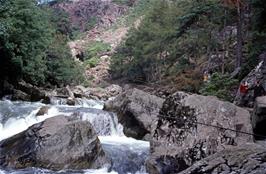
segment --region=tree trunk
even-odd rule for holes
[[[243,23],[244,15],[242,6],[240,5],[238,8],[238,14],[237,31],[237,56],[236,65],[235,69],[237,69],[241,67],[242,63],[243,51],[242,53],[243,47]]]

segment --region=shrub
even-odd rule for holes
[[[200,90],[200,93],[204,95],[209,95],[216,96],[221,99],[229,101],[233,101],[234,97],[234,95],[232,91],[236,91],[233,89],[236,89],[238,84],[238,80],[230,78],[230,76],[229,75],[225,75],[218,73],[214,73],[211,77],[210,82],[206,82],[202,87]]]

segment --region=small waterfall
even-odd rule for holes
[[[34,124],[44,121],[45,119],[59,115],[64,115],[69,116],[74,114],[82,120],[89,121],[94,127],[105,151],[112,159],[113,163],[112,172],[107,171],[107,169],[103,167],[102,169],[96,170],[70,171],[65,171],[55,172],[43,169],[30,168],[21,170],[1,170],[0,166],[0,174],[12,173],[17,174],[39,173],[50,174],[58,173],[62,174],[75,173],[97,174],[112,173],[125,174],[129,173],[134,174],[141,174],[145,173],[144,163],[149,153],[149,143],[147,142],[135,140],[135,139],[126,137],[123,133],[123,127],[118,122],[117,116],[113,113],[108,112],[101,110],[104,106],[101,102],[90,100],[80,100],[76,106],[67,106],[62,100],[54,99],[52,105],[47,105],[50,107],[47,114],[35,117],[40,108],[46,105],[40,103],[18,102],[12,102],[8,100],[0,101],[0,141],[25,130]]]

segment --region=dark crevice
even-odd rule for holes
[[[266,140],[266,119],[261,121],[256,124],[254,129],[253,130],[255,135],[254,136],[255,140]]]

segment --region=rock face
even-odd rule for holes
[[[266,174],[266,149],[257,145],[253,144],[249,144],[242,147],[232,147],[219,152],[204,159],[196,163],[192,166],[186,170],[181,172],[180,174],[194,174],[198,173],[203,174],[215,174],[219,173],[226,174],[238,173],[245,174]]]
[[[260,136],[256,136],[254,137],[258,140],[266,139],[266,130],[265,126],[266,122],[266,96],[261,96],[263,97],[257,97],[254,104],[254,107],[252,115],[252,126],[254,130],[254,133]]]
[[[34,102],[37,101],[41,101],[41,100],[45,103],[49,104],[50,102],[50,98],[46,95],[45,91],[42,90],[37,87],[23,81],[21,82],[19,82],[16,88],[16,89],[13,90],[13,94],[11,99],[14,100],[32,101]]]
[[[90,122],[78,120],[74,117],[57,116],[46,120],[45,121],[34,125],[25,131],[0,142],[0,166],[15,168],[38,167],[55,170],[68,169],[78,169],[99,168],[106,164],[110,164],[110,160],[106,156],[102,148],[99,140]]]
[[[146,164],[149,173],[157,174],[158,173],[177,173],[190,166],[197,161],[202,159],[223,149],[228,145],[236,146],[253,141],[253,137],[249,135],[234,132],[229,130],[221,129],[211,126],[216,126],[245,132],[252,133],[252,127],[250,121],[250,115],[248,111],[238,107],[228,102],[219,101],[216,97],[194,95],[190,95],[182,92],[178,92],[166,99],[160,112],[157,127],[153,134],[153,138],[151,142],[151,155]]]
[[[162,105],[164,100],[158,97],[149,94],[137,89],[131,89],[126,91],[125,91],[119,95],[113,100],[106,102],[104,109],[110,111],[117,113],[119,122],[124,126],[124,131],[125,135],[138,139],[143,139],[145,135],[151,134],[153,123],[157,120],[157,116]]]
[[[98,26],[102,26],[107,27],[113,24],[119,16],[124,15],[127,10],[128,6],[118,5],[111,2],[113,1],[99,0],[76,0],[74,1],[53,2],[49,4],[54,8],[58,10],[62,10],[68,14],[71,22],[72,26],[78,28],[82,31],[86,31],[87,28],[88,30],[88,24],[95,22],[97,22]]]
[[[248,88],[248,91],[245,93],[241,93],[240,90],[240,86],[237,93],[237,94],[235,98],[234,103],[239,106],[252,107],[253,107],[254,102],[256,97],[261,96],[266,94],[266,53],[265,53],[260,56],[260,58],[261,62],[258,64],[256,68],[255,68],[241,81],[240,85],[246,84]]]

